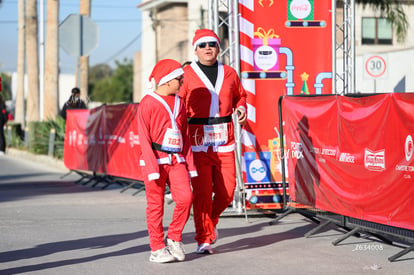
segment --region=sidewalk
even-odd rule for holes
[[[68,171],[63,162],[63,160],[59,160],[55,158],[45,155],[39,155],[31,153],[27,151],[21,150],[19,150],[15,148],[8,148],[7,151],[7,156],[9,156],[21,159],[29,160],[33,162],[39,163],[48,167],[50,167],[64,171]]]
[[[39,159],[30,160],[28,156],[20,157],[10,152],[0,158],[0,274],[167,274],[351,274],[412,274],[414,267],[414,252],[409,253],[397,262],[390,263],[387,258],[401,251],[401,247],[391,246],[373,239],[350,237],[336,247],[330,243],[343,235],[344,231],[333,226],[328,227],[307,239],[303,235],[316,226],[313,222],[298,214],[288,215],[275,225],[269,225],[271,218],[250,214],[247,221],[243,215],[222,217],[218,226],[220,238],[214,247],[214,255],[199,255],[194,253],[195,248],[193,220],[191,216],[184,230],[183,240],[187,255],[186,261],[181,263],[157,264],[148,262],[149,249],[145,215],[145,191],[132,196],[136,190],[129,190],[120,194],[121,187],[113,186],[106,190],[101,190],[99,185],[94,188],[73,183],[79,177],[74,174],[61,178],[67,171],[63,168],[46,165]],[[170,221],[174,204],[166,204],[165,227]]]

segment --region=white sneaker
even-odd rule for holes
[[[219,238],[219,234],[217,229],[215,226],[214,231],[215,237],[212,241],[211,244],[215,244],[218,240]]]
[[[197,254],[213,254],[213,251],[210,244],[208,243],[204,243],[200,244],[197,248],[196,251]]]
[[[151,251],[151,254],[149,260],[151,262],[162,263],[166,263],[175,261],[176,258],[172,255],[166,247],[165,247],[155,251]]]
[[[182,242],[174,241],[168,238],[167,239],[167,244],[169,251],[170,252],[172,256],[174,256],[176,260],[180,261],[184,261],[185,259],[185,250],[184,250]]]

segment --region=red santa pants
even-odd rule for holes
[[[210,150],[207,152],[193,152],[194,156],[194,161],[197,167],[198,176],[190,180],[193,188],[194,203],[193,201],[194,219],[196,234],[195,240],[198,244],[205,243],[211,243],[215,238],[214,229],[219,221],[219,217],[224,210],[229,206],[233,199],[236,184],[235,171],[235,159],[234,152],[218,153]]]
[[[146,214],[147,216],[147,223],[151,250],[154,251],[165,247],[163,223],[164,207],[164,199],[166,184],[168,184],[171,192],[172,198],[176,205],[173,212],[172,220],[169,226],[167,235],[169,239],[176,241],[182,241],[182,232],[189,217],[192,201],[192,194],[189,175],[185,163],[177,163],[173,157],[174,163],[171,165],[159,165],[160,177],[158,180],[145,180],[145,184],[147,204]]]

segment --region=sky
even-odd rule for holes
[[[137,6],[141,1],[139,0],[91,0],[91,19],[98,25],[98,45],[91,53],[89,57],[89,65],[92,66],[98,64],[108,64],[114,68],[114,60],[122,61],[126,58],[132,60],[135,53],[141,49],[141,13]],[[0,72],[17,72],[17,42],[18,16],[17,12],[18,0],[3,0],[0,6]],[[61,23],[71,14],[78,14],[80,9],[80,0],[60,0],[59,22]],[[75,73],[76,61],[76,57],[69,55],[60,47],[59,55],[60,69],[62,73]],[[43,0],[44,6],[44,19],[46,22],[46,10],[47,0]],[[40,17],[40,1],[38,0],[38,17]],[[44,33],[46,36],[46,29]]]

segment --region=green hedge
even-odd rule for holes
[[[28,147],[26,147],[24,134],[21,130],[20,124],[12,123],[7,124],[10,125],[12,130],[12,138],[11,142],[9,141],[8,147],[16,147],[22,149],[26,149],[30,152],[37,154],[42,154],[47,155],[49,151],[49,140],[51,136],[51,130],[54,129],[55,131],[55,138],[53,152],[53,156],[59,159],[63,159],[63,152],[65,129],[65,120],[59,116],[55,120],[39,121],[29,122],[27,126],[28,130],[25,134],[28,134]]]
[[[6,126],[5,137],[6,135],[6,141],[7,146],[12,147],[19,148],[23,148],[24,146],[24,133],[21,127],[21,123],[9,122]]]

